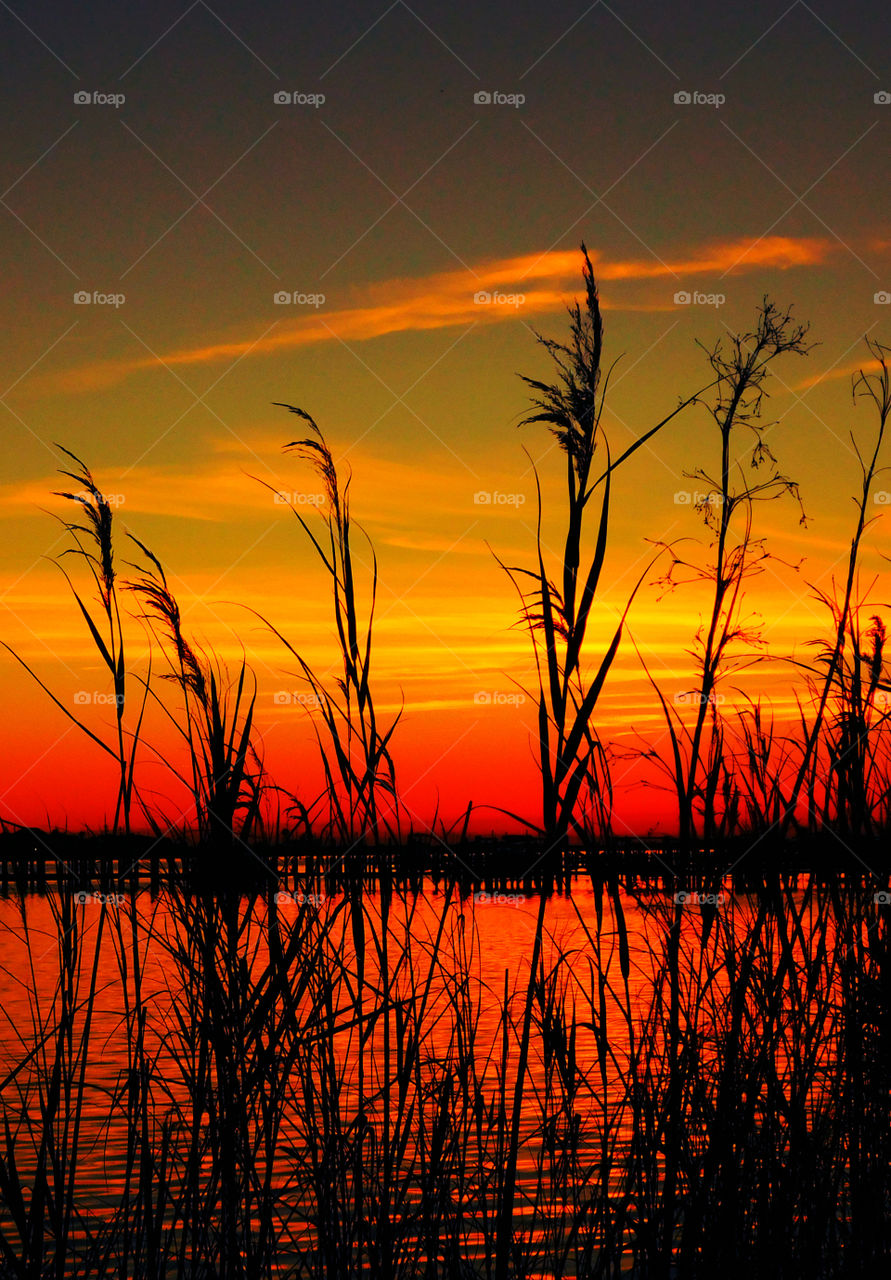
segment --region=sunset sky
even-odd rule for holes
[[[780,468],[799,482],[808,525],[790,500],[759,509],[757,529],[777,557],[751,591],[772,654],[798,656],[826,624],[809,584],[827,589],[847,556],[860,471],[849,432],[867,439],[873,420],[851,401],[851,374],[869,360],[863,337],[891,342],[891,244],[887,183],[891,101],[887,7],[872,3],[753,3],[730,13],[710,3],[541,3],[155,4],[0,4],[3,49],[2,294],[0,537],[0,635],[73,710],[76,695],[108,692],[86,629],[54,560],[65,546],[59,443],[83,458],[114,505],[123,577],[130,530],[163,561],[190,635],[233,665],[244,650],[258,681],[257,724],[275,780],[310,799],[319,777],[306,708],[275,695],[299,689],[287,653],[244,606],[264,614],[320,670],[337,674],[327,582],[295,518],[265,485],[289,495],[312,518],[318,479],[281,446],[304,433],[275,401],[302,406],[320,425],[351,488],[352,511],[379,557],[376,696],[389,715],[406,708],[393,750],[408,807],[420,822],[479,803],[536,813],[532,704],[515,696],[532,674],[528,637],[516,627],[517,598],[492,552],[509,564],[531,564],[535,543],[534,458],[543,481],[545,546],[559,548],[563,458],[544,427],[517,427],[529,400],[517,372],[548,380],[551,367],[533,332],[567,337],[566,304],[581,293],[581,240],[589,247],[603,302],[607,362],[619,357],[604,421],[617,452],[709,379],[704,346],[751,326],[765,293],[811,324],[812,353],[778,363],[764,414]],[[630,637],[669,698],[689,687],[701,599],[691,587],[666,595],[648,584],[634,603],[626,642],[600,704],[598,727],[616,746],[617,820],[633,830],[672,826],[671,812],[627,752],[642,739],[658,741],[661,714]],[[114,784],[101,756],[3,650],[0,815],[13,821],[101,825],[114,806]],[[592,631],[592,662],[658,541],[706,538],[684,471],[716,468],[716,446],[705,409],[689,409],[618,473],[603,605]],[[737,684],[770,695],[779,714],[792,706],[784,666],[751,669]],[[885,565],[887,503],[876,503],[863,582]],[[138,620],[127,621],[133,670],[144,672],[147,643]],[[75,704],[95,733],[112,732],[108,706]],[[171,794],[162,765],[146,762],[145,787]],[[170,734],[156,716],[147,735],[163,753]],[[477,826],[503,825],[493,808]]]

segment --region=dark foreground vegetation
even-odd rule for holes
[[[751,329],[708,351],[706,381],[617,457],[602,422],[608,383],[596,282],[584,255],[585,302],[571,308],[568,343],[542,339],[557,368],[553,384],[531,378],[531,423],[543,422],[558,440],[567,480],[563,546],[550,564],[541,524],[530,565],[505,565],[534,654],[539,812],[520,816],[528,841],[470,842],[470,818],[418,828],[400,798],[393,748],[400,716],[384,723],[375,707],[373,623],[377,562],[360,585],[348,494],[320,428],[304,410],[288,406],[307,434],[286,447],[317,469],[328,501],[317,526],[292,509],[330,585],[340,674],[328,681],[306,662],[297,643],[264,618],[311,694],[325,786],[317,797],[284,793],[267,774],[255,725],[256,684],[245,660],[234,674],[187,635],[162,563],[130,534],[130,578],[119,578],[113,512],[85,463],[68,453],[71,548],[61,566],[114,694],[110,737],[40,683],[57,707],[116,767],[110,829],[93,839],[6,825],[0,844],[8,999],[0,1071],[0,1275],[11,1277],[451,1277],[827,1277],[874,1276],[891,1251],[891,972],[888,912],[891,682],[885,665],[885,623],[858,576],[891,405],[888,350],[876,343],[854,389],[872,415],[854,440],[863,473],[844,578],[820,595],[827,622],[807,661],[785,659],[798,684],[798,722],[780,726],[766,701],[731,697],[733,672],[767,655],[746,615],[746,587],[769,553],[756,527],[761,502],[799,500],[796,485],[774,459],[761,413],[773,362],[807,355],[805,328],[766,299]],[[710,604],[695,640],[696,684],[677,702],[650,677],[666,750],[643,742],[640,756],[660,768],[677,806],[677,838],[658,844],[619,839],[612,830],[612,748],[597,732],[597,707],[640,586],[656,573],[670,590],[691,579],[706,587]],[[592,653],[587,628],[599,605],[614,489],[626,460],[683,412],[705,413],[715,456],[692,471],[707,537],[695,547],[657,546],[603,652]],[[532,907],[508,965],[484,964],[476,913],[489,894],[521,889]],[[149,707],[178,735],[171,801],[142,785]],[[577,887],[587,875],[571,941],[549,928],[556,890]],[[153,646],[148,670],[132,669],[129,614],[134,604]]]
[[[546,910],[540,945],[533,946],[534,907],[509,968],[482,964],[477,925],[483,906],[448,889],[435,896],[392,893],[221,895],[187,893],[94,895],[84,904],[68,889],[50,894],[53,929],[35,928],[35,898],[22,899],[16,932],[37,965],[19,974],[28,1014],[5,1018],[0,1143],[0,1274],[11,1277],[464,1277],[877,1276],[891,1248],[891,967],[887,910],[871,893],[838,881],[688,906],[663,893],[636,900],[607,885],[573,895],[577,929],[551,937]]]

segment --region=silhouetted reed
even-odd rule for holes
[[[266,619],[262,619],[298,662],[301,674],[315,697],[326,731],[324,740],[315,729],[326,783],[324,794],[310,805],[295,800],[295,807],[308,827],[320,804],[326,809],[325,835],[349,850],[365,844],[398,839],[401,832],[401,815],[390,743],[402,712],[384,729],[378,724],[371,678],[373,628],[378,576],[377,559],[374,547],[364,531],[371,560],[367,616],[363,619],[357,594],[349,497],[351,475],[341,487],[333,456],[318,425],[306,411],[290,405],[280,405],[306,423],[312,435],[283,446],[313,467],[324,487],[327,509],[323,514],[325,535],[320,541],[295,504],[287,501],[322,563],[330,580],[335,625],[343,676],[327,683],[307,662],[297,647]]]
[[[606,557],[613,472],[702,394],[689,396],[613,461],[602,420],[612,367],[602,375],[603,324],[592,264],[582,244],[585,307],[574,302],[569,309],[571,337],[568,345],[536,334],[556,367],[557,381],[551,384],[523,376],[523,380],[534,393],[533,411],[523,419],[523,425],[545,422],[566,458],[565,535],[555,577],[546,564],[542,528],[542,495],[538,471],[533,463],[537,497],[536,562],[534,569],[503,565],[520,597],[522,621],[531,636],[538,680],[538,764],[542,788],[542,832],[546,853],[560,849],[570,837],[586,842],[608,834],[611,817],[611,790],[608,757],[593,720],[602,689],[619,647],[630,606],[650,569],[644,571],[629,597],[609,646],[596,660],[591,674],[585,640]],[[594,552],[587,560],[585,519],[590,501],[599,495],[600,506]],[[599,450],[603,468],[595,479],[592,471]]]
[[[814,708],[810,725],[803,708],[799,759],[779,829],[781,836],[803,821],[797,810],[803,796],[808,810],[802,824],[809,830],[836,830],[848,837],[876,833],[875,820],[886,816],[890,779],[887,769],[887,713],[876,706],[876,694],[887,695],[889,683],[884,673],[885,625],[880,617],[874,615],[867,633],[868,645],[863,645],[861,617],[867,602],[857,596],[860,553],[865,530],[872,521],[868,513],[877,474],[881,469],[881,452],[891,413],[891,371],[888,364],[889,349],[877,342],[866,343],[879,371],[861,371],[854,378],[853,395],[872,404],[877,419],[871,447],[862,451],[853,433],[851,439],[861,469],[861,489],[855,500],[857,514],[844,583],[836,593],[815,592],[831,616],[832,639],[816,642],[821,648],[818,664],[807,671],[807,690]]]
[[[77,464],[78,472],[63,470],[59,473],[81,486],[77,493],[61,492],[54,495],[75,503],[84,522],[60,521],[75,545],[65,549],[55,561],[63,574],[89,631],[93,643],[111,679],[112,699],[115,708],[116,740],[113,748],[64,704],[8,644],[2,644],[47,694],[64,715],[104,752],[117,762],[119,778],[112,829],[130,831],[131,810],[134,798],[134,774],[137,748],[146,704],[146,695],[141,698],[135,727],[129,734],[125,730],[127,672],[117,576],[114,564],[113,513],[106,496],[99,490],[89,469],[76,455],[59,445],[59,449]],[[85,563],[96,590],[100,611],[98,620],[75,586],[62,561],[69,554]]]
[[[730,673],[751,661],[751,651],[761,643],[759,631],[745,615],[747,580],[761,572],[768,553],[763,540],[754,535],[755,504],[791,494],[800,502],[796,483],[780,471],[765,438],[765,425],[761,418],[770,366],[781,356],[806,353],[807,326],[794,322],[791,309],[783,312],[765,298],[753,330],[718,343],[707,356],[715,378],[713,399],[704,403],[716,427],[719,456],[716,472],[699,468],[687,473],[702,488],[697,507],[713,537],[714,559],[704,565],[684,559],[676,548],[666,547],[673,558],[663,584],[673,588],[680,575],[706,584],[711,597],[706,617],[695,638],[698,684],[684,696],[694,707],[692,727],[655,685],[670,739],[671,756],[662,762],[676,793],[681,846],[690,847],[699,840],[709,845],[733,832],[739,816],[739,794],[728,749],[725,719],[718,706],[719,689]]]
[[[146,681],[146,687],[185,746],[188,764],[185,776],[169,760],[165,762],[191,795],[192,803],[181,816],[161,822],[148,805],[143,807],[156,834],[179,828],[196,831],[199,842],[210,848],[232,848],[237,842],[245,847],[260,824],[264,782],[263,766],[252,737],[253,719],[256,700],[256,685],[243,657],[236,681],[231,681],[219,660],[201,653],[183,634],[180,609],[159,560],[146,546],[130,535],[149,563],[139,578],[126,584],[144,607],[143,617],[168,659],[170,670],[163,677],[176,683],[183,698],[179,716],[170,711]]]
[[[248,1276],[492,1276],[504,1257],[507,1275],[618,1276],[753,1274],[869,1275],[888,1251],[891,1137],[886,1038],[889,1010],[887,915],[862,888],[808,885],[700,907],[596,893],[590,921],[579,910],[573,936],[546,933],[536,968],[483,974],[472,903],[455,898],[366,897],[362,1012],[357,1011],[358,964],[348,898],[290,900],[174,894],[147,906],[145,894],[100,908],[55,895],[56,979],[43,967],[23,980],[34,1013],[15,1054],[7,1037],[3,1072],[0,1243],[9,1275]],[[102,1107],[96,1097],[109,1052],[120,1071]],[[518,1063],[531,978],[532,1006],[526,1073]],[[101,1197],[95,1191],[102,1149],[113,1171]],[[518,1153],[512,1137],[518,1080],[521,1084]],[[21,904],[24,931],[34,901]]]

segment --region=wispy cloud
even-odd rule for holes
[[[104,466],[100,482],[113,511],[124,525],[136,514],[222,523],[230,523],[234,516],[264,521],[289,518],[289,504],[310,517],[326,503],[323,488],[314,470],[282,452],[285,429],[275,437],[252,439],[250,452],[243,444],[238,450],[217,450],[223,456],[165,467],[141,464],[116,475],[114,467]],[[432,536],[429,543],[411,541],[406,532],[416,528],[417,516],[435,504],[442,513],[461,515],[471,524],[490,511],[474,504],[472,487],[459,467],[452,480],[463,486],[457,498],[444,501],[444,467],[440,459],[419,456],[410,463],[375,456],[372,451],[353,450],[340,466],[344,477],[354,464],[363,477],[359,493],[353,493],[359,505],[374,510],[372,494],[403,494],[383,533],[383,540],[414,549],[441,550]],[[78,493],[77,487],[57,474],[49,472],[18,482],[0,484],[0,519],[18,519],[50,509],[69,518],[78,513],[64,497],[54,496],[62,490]]]
[[[319,309],[280,321],[258,341],[257,334],[233,340],[187,346],[161,353],[161,360],[169,366],[210,364],[337,340],[362,341],[398,332],[432,330],[460,325],[500,323],[521,314],[526,318],[560,310],[578,289],[580,256],[577,250],[560,250],[483,261],[472,274],[462,270],[440,272],[424,277],[400,277],[355,288],[351,305],[334,310]],[[663,262],[648,257],[611,261],[591,253],[599,283],[690,279],[732,270],[738,273],[767,268],[784,270],[823,264],[834,248],[828,239],[769,235],[753,245],[744,238],[708,245]],[[144,358],[100,361],[50,375],[57,390],[80,392],[111,386],[133,373],[158,366],[156,358]],[[667,297],[636,304],[613,295],[604,297],[605,308],[637,310],[669,310],[673,303]],[[480,294],[491,295],[491,301],[480,301]]]
[[[821,373],[817,373],[805,378],[796,384],[795,390],[809,389],[823,382],[858,379],[861,373],[869,375],[879,372],[880,363],[877,357],[863,345],[862,354],[858,359],[840,364]]]
[[[230,518],[233,511],[243,514],[250,511],[259,512],[271,509],[272,498],[268,491],[257,485],[236,469],[217,466],[193,470],[144,467],[132,469],[123,480],[106,473],[103,479],[103,488],[114,513],[126,524],[128,516],[137,513],[201,520],[220,521]],[[77,494],[77,487],[59,477],[50,474],[20,483],[0,486],[0,518],[20,518],[23,514],[50,507],[69,518],[77,512],[63,499],[52,496],[58,490],[66,489]],[[318,485],[308,484],[307,489],[318,489]]]

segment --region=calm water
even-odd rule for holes
[[[474,1034],[471,1056],[483,1091],[495,1103],[504,1084],[510,1098],[518,1062],[519,1023],[504,1028],[504,996],[520,1010],[529,978],[539,901],[514,894],[491,894],[463,900],[431,891],[416,898],[393,898],[388,915],[388,980],[380,975],[381,901],[366,895],[365,1006],[385,991],[395,1007],[429,980],[424,1063],[432,1082],[455,1048],[455,995],[465,1002]],[[129,1065],[126,1012],[133,999],[133,943],[142,966],[142,998],[147,1010],[147,1043],[155,1063],[158,1114],[189,1116],[189,1092],[171,1033],[189,976],[173,955],[188,940],[179,910],[164,894],[154,899],[147,893],[106,905],[98,954],[102,905],[92,900],[79,907],[76,927],[81,938],[80,993],[84,997],[95,959],[99,992],[93,1013],[77,1180],[77,1205],[86,1218],[103,1219],[120,1200],[126,1164],[128,1125],[121,1090]],[[582,1136],[576,1155],[597,1157],[597,1136],[607,1126],[618,1151],[630,1140],[624,1080],[639,1027],[659,1012],[660,960],[674,910],[670,897],[621,898],[627,941],[627,975],[623,974],[620,931],[608,898],[604,895],[599,926],[596,895],[587,881],[578,881],[571,896],[553,896],[547,906],[542,975],[565,999],[564,1031],[572,1024],[572,1055],[587,1083],[577,1089],[574,1105]],[[58,929],[48,897],[0,900],[0,1078],[15,1071],[52,1023],[59,979]],[[559,1214],[558,1198],[576,1195],[554,1169],[560,1143],[550,1152],[540,1124],[554,1095],[554,1029],[534,1020],[523,1116],[516,1219],[535,1234],[539,1220]],[[726,893],[715,920],[692,902],[681,911],[682,988],[702,1022],[706,1059],[709,1028],[721,1017],[728,974],[718,966],[702,982],[723,921],[722,945],[744,941],[758,910],[755,901]],[[326,954],[339,956],[347,977],[334,990],[335,1016],[346,1027],[355,1011],[358,966],[349,912],[337,897],[320,898],[305,906],[285,898],[277,906],[284,930],[304,910],[330,922]],[[338,1033],[336,1056],[346,1085],[341,1102],[347,1120],[354,1116],[359,1093],[359,1062],[362,1055],[366,1093],[394,1067],[385,1061],[384,1021],[398,1040],[398,1023],[387,1014],[361,1049],[355,1027]],[[307,1143],[307,1118],[296,1091],[284,1109],[280,1137],[281,1167],[274,1175],[286,1200],[295,1165]],[[262,899],[240,909],[252,922],[239,944],[246,972],[258,979],[269,960],[267,905]],[[286,1233],[296,1257],[315,1246],[312,1206],[294,1201]],[[8,1109],[37,1076],[40,1054],[6,1085]],[[372,1124],[386,1127],[381,1097],[367,1104]],[[469,1256],[483,1237],[470,1223],[463,1236]],[[829,1035],[820,1052],[828,1069],[834,1046]],[[597,1025],[605,1029],[606,1054],[598,1058]],[[541,1203],[542,1169],[547,1171],[547,1205]],[[17,1157],[24,1171],[28,1166],[26,1142]],[[796,946],[808,953],[807,915],[804,934]],[[560,1115],[551,1115],[553,1135],[561,1132]],[[435,1121],[436,1098],[431,1087],[431,1126]],[[456,973],[465,977],[459,994],[453,981]],[[557,1046],[557,1057],[566,1052],[566,1036]],[[600,972],[608,977],[601,994]]]

